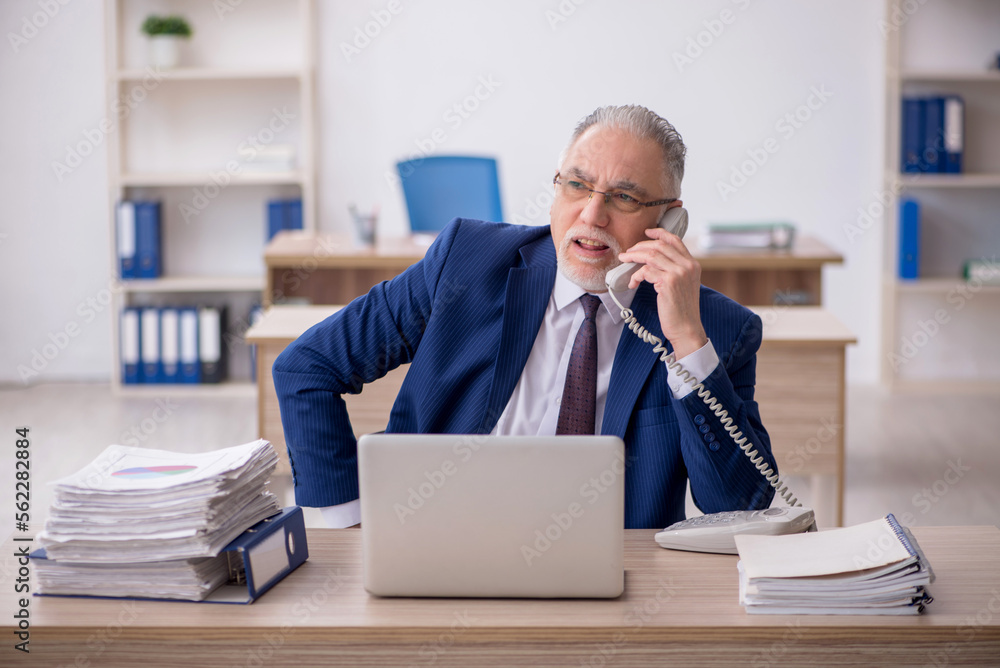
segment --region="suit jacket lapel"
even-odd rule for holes
[[[528,358],[544,316],[551,294],[556,275],[555,251],[550,237],[546,236],[520,249],[523,265],[509,269],[501,329],[501,335],[488,402],[480,428],[480,433],[488,433],[493,429],[511,396]]]
[[[612,370],[602,425],[602,435],[615,435],[624,438],[628,423],[639,394],[659,356],[653,353],[652,346],[639,338],[626,325],[620,337]],[[636,293],[631,306],[634,316],[643,327],[662,338],[656,305],[656,291],[649,283],[642,283]]]

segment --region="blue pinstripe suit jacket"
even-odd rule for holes
[[[556,276],[556,254],[548,226],[532,227],[456,219],[441,233],[422,260],[392,280],[379,285],[331,317],[304,333],[277,358],[272,370],[294,477],[297,504],[322,507],[346,502],[358,497],[356,443],[341,394],[361,392],[362,386],[404,363],[412,363],[392,410],[387,431],[402,433],[490,433],[517,384],[539,329]],[[601,432],[623,438],[626,445],[626,527],[661,528],[684,517],[685,480],[690,479],[695,503],[706,512],[767,507],[774,493],[749,460],[737,449],[715,416],[693,392],[679,401],[669,392],[666,369],[649,346],[625,328],[616,351]],[[761,341],[761,321],[755,314],[716,292],[702,286],[700,301],[703,324],[720,358],[720,364],[704,383],[773,467],[769,441],[753,397],[756,353]],[[653,286],[643,283],[631,304],[638,321],[660,336]]]

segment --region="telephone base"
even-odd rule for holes
[[[746,534],[781,535],[817,530],[812,509],[800,507],[777,507],[764,510],[722,512],[687,519],[669,526],[655,535],[656,542],[661,546],[668,549],[725,554],[737,554],[735,535]]]

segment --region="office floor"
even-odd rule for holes
[[[851,387],[848,391],[847,422],[847,462],[845,523],[849,525],[873,519],[889,512],[914,526],[1000,524],[1000,395],[968,396],[889,395],[877,387]],[[27,388],[0,387],[0,438],[4,438],[9,483],[0,487],[2,507],[11,509],[15,503],[13,479],[15,427],[30,427],[32,530],[40,530],[52,498],[51,488],[46,483],[81,468],[111,443],[187,451],[209,450],[244,443],[256,438],[256,400],[250,397],[158,399],[113,397],[107,384],[48,384]],[[788,480],[794,492],[808,505],[809,480]],[[279,480],[274,488],[286,505],[293,503],[289,480]],[[318,511],[307,510],[307,524],[323,527]],[[13,529],[6,521],[0,531],[0,540]]]

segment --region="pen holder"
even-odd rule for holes
[[[378,215],[377,211],[370,214],[361,214],[353,206],[350,210],[354,223],[358,245],[365,247],[373,247],[375,242],[375,234]]]

